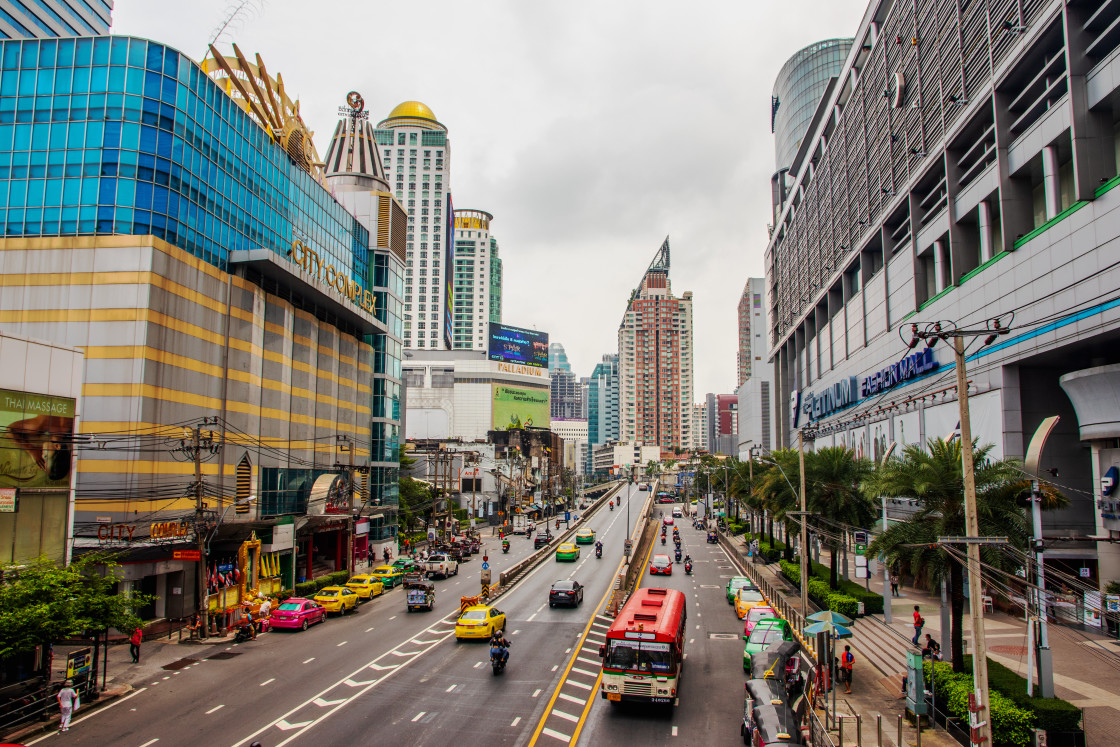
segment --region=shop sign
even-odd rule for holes
[[[178,539],[187,537],[189,532],[189,525],[185,520],[174,522],[156,522],[151,524],[150,529],[150,535],[151,539]]]
[[[936,370],[939,364],[934,358],[932,349],[926,347],[923,351],[909,355],[898,361],[862,379],[860,390],[861,396],[868,397],[885,391],[927,372]]]
[[[16,488],[0,488],[0,513],[18,513],[18,492]]]
[[[286,255],[314,280],[335,289],[358,307],[371,314],[375,314],[375,295],[370,291],[362,288],[361,285],[349,278],[346,271],[338,269],[335,265],[327,263],[317,252],[306,245],[300,239],[294,239]]]
[[[1111,466],[1101,478],[1101,491],[1104,496],[1110,496],[1115,492],[1118,481],[1120,481],[1120,470],[1115,466]]]
[[[524,375],[530,376],[543,377],[543,372],[545,369],[531,366],[498,362],[496,365],[499,372]]]
[[[175,550],[173,553],[173,560],[194,561],[196,562],[201,560],[201,550]]]
[[[801,412],[811,420],[817,420],[856,402],[859,398],[858,381],[855,376],[849,376],[817,393],[807,392],[802,398],[800,408]]]
[[[228,573],[234,570],[234,563],[225,563],[223,564],[218,564],[217,569],[219,573]]]
[[[1101,500],[1097,502],[1097,506],[1103,519],[1120,520],[1120,502],[1109,500]]]
[[[369,519],[364,519],[359,521],[355,525],[355,535],[359,535],[357,536],[368,534],[369,528]]]
[[[128,524],[105,524],[103,523],[98,525],[97,532],[97,537],[99,541],[133,541],[136,526]]]

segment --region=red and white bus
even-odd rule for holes
[[[681,591],[655,587],[637,589],[618,615],[608,632],[606,642],[600,651],[603,662],[603,674],[601,682],[601,697],[611,702],[675,703],[679,689],[686,625],[685,595]]]

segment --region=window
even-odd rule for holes
[[[417,143],[417,134],[415,133],[410,133],[409,136],[409,144],[412,145],[416,145]]]

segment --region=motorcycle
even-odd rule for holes
[[[690,561],[685,563],[685,571],[686,575],[691,575],[692,571],[692,562]]]
[[[613,511],[614,506],[613,502],[610,502],[609,505],[609,510],[612,511]]]
[[[502,545],[502,549],[503,553],[508,553],[508,552],[510,548],[510,542],[507,540],[503,540]]]
[[[504,671],[508,658],[508,648],[501,646],[492,646],[490,650],[490,655],[491,663],[494,675],[498,675]]]
[[[595,554],[597,559],[600,559],[602,556],[602,548],[601,546],[597,546],[595,550]]]
[[[239,626],[235,632],[233,643],[239,643],[246,642],[252,638],[252,634],[251,623]]]
[[[675,556],[675,560],[679,563],[681,560],[682,554],[680,549],[679,548],[676,551]]]
[[[665,535],[662,535],[661,540],[661,542],[664,546],[666,543],[666,539]]]

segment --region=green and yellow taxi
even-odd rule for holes
[[[391,566],[398,569],[403,573],[412,573],[421,572],[420,564],[410,558],[397,558],[392,562]]]
[[[313,598],[328,614],[333,613],[343,615],[350,611],[356,610],[359,597],[355,591],[345,586],[328,586],[318,591]]]
[[[751,663],[753,655],[762,652],[771,644],[782,641],[794,641],[794,635],[791,627],[787,621],[780,619],[765,619],[759,621],[752,630],[746,641],[743,658],[743,667],[746,672],[751,672]]]
[[[754,583],[749,577],[733,577],[728,580],[726,587],[726,596],[728,604],[734,604],[737,593],[741,588],[746,588],[751,589],[756,588]]]
[[[368,574],[361,574],[353,577],[346,582],[345,586],[353,590],[358,596],[360,600],[369,600],[382,594],[384,590],[384,584],[380,579]]]
[[[575,536],[575,542],[578,544],[593,544],[595,541],[595,534],[594,530],[588,527],[585,527],[578,530]]]
[[[488,639],[495,631],[504,630],[506,623],[506,613],[487,605],[474,605],[463,611],[457,621],[455,627],[455,636],[457,641],[472,639]]]
[[[389,590],[402,583],[403,583],[404,571],[390,565],[383,565],[377,567],[367,575],[375,577],[382,582],[385,590]]]
[[[556,550],[556,561],[575,561],[579,559],[580,555],[580,550],[574,543],[562,543]]]

